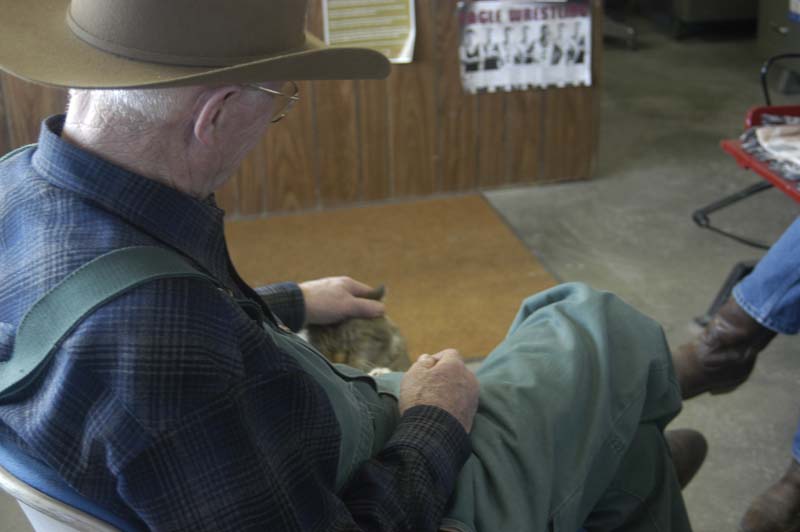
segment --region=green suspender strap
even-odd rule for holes
[[[88,316],[99,307],[141,285],[155,280],[173,278],[193,278],[219,285],[213,278],[200,272],[178,253],[167,249],[147,246],[123,248],[98,257],[70,274],[34,304],[21,321],[16,334],[12,355],[8,361],[0,363],[0,403],[12,401],[28,390],[41,376],[64,339]]]

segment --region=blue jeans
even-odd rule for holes
[[[800,218],[798,218],[785,232],[759,263],[753,272],[734,289],[734,297],[741,307],[756,320],[764,326],[781,334],[797,334],[800,329]]]
[[[785,232],[759,263],[753,272],[735,287],[733,294],[739,305],[751,316],[762,325],[780,334],[797,334],[800,330],[800,218],[798,218]],[[794,437],[793,454],[796,460],[800,463],[800,427]]]

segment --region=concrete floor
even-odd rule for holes
[[[697,228],[689,221],[692,210],[754,181],[753,175],[740,171],[718,147],[718,140],[740,132],[744,110],[761,101],[756,77],[760,59],[753,39],[671,41],[650,30],[646,22],[634,21],[644,33],[642,50],[635,52],[609,46],[605,61],[602,140],[596,180],[585,183],[505,190],[487,195],[527,244],[560,280],[581,281],[615,292],[662,323],[673,347],[690,338],[689,318],[704,311],[732,265],[739,260],[759,257],[757,252]],[[710,454],[703,469],[684,494],[697,532],[733,531],[749,501],[778,477],[789,462],[791,440],[798,417],[798,403],[794,398],[800,382],[800,362],[797,358],[798,342],[793,338],[777,338],[764,353],[751,380],[733,395],[714,398],[702,397],[689,402],[673,426],[699,428],[710,441]],[[782,194],[771,191],[717,217],[722,225],[773,241],[798,213],[798,207]],[[13,502],[0,495],[0,532],[31,530]]]
[[[762,102],[757,74],[761,59],[752,39],[711,40],[696,38],[676,43],[652,31],[646,22],[633,21],[644,32],[642,50],[634,52],[609,46],[606,56],[600,157],[595,181],[526,189],[511,189],[487,194],[490,200],[555,276],[564,281],[582,281],[614,292],[662,323],[673,348],[691,337],[690,318],[704,312],[732,266],[739,260],[759,258],[759,252],[695,227],[689,217],[693,210],[757,180],[754,175],[740,170],[717,146],[720,139],[739,134],[746,108]],[[776,339],[764,352],[750,381],[731,395],[713,398],[707,395],[688,402],[673,426],[701,429],[711,443],[707,463],[684,494],[696,532],[733,531],[750,500],[778,478],[790,461],[791,440],[798,418],[800,371],[797,340],[791,336]],[[773,189],[713,218],[723,226],[773,242],[799,212],[797,204]]]

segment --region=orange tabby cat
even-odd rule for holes
[[[406,347],[406,343],[399,330],[389,318],[385,316],[377,319],[351,319],[335,325],[309,325],[307,329],[308,341],[332,362],[345,364],[366,372],[405,371],[411,366]],[[365,297],[378,301],[382,300],[386,290],[381,286]]]

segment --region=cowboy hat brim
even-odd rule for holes
[[[0,0],[0,69],[25,80],[56,87],[94,89],[150,88],[232,83],[237,84],[281,80],[383,79],[390,73],[390,64],[383,54],[368,49],[327,47],[313,35],[307,34],[306,44],[300,49],[267,56],[246,63],[223,67],[203,67],[177,66],[133,60],[102,51],[88,44],[74,35],[65,22],[70,0]]]

